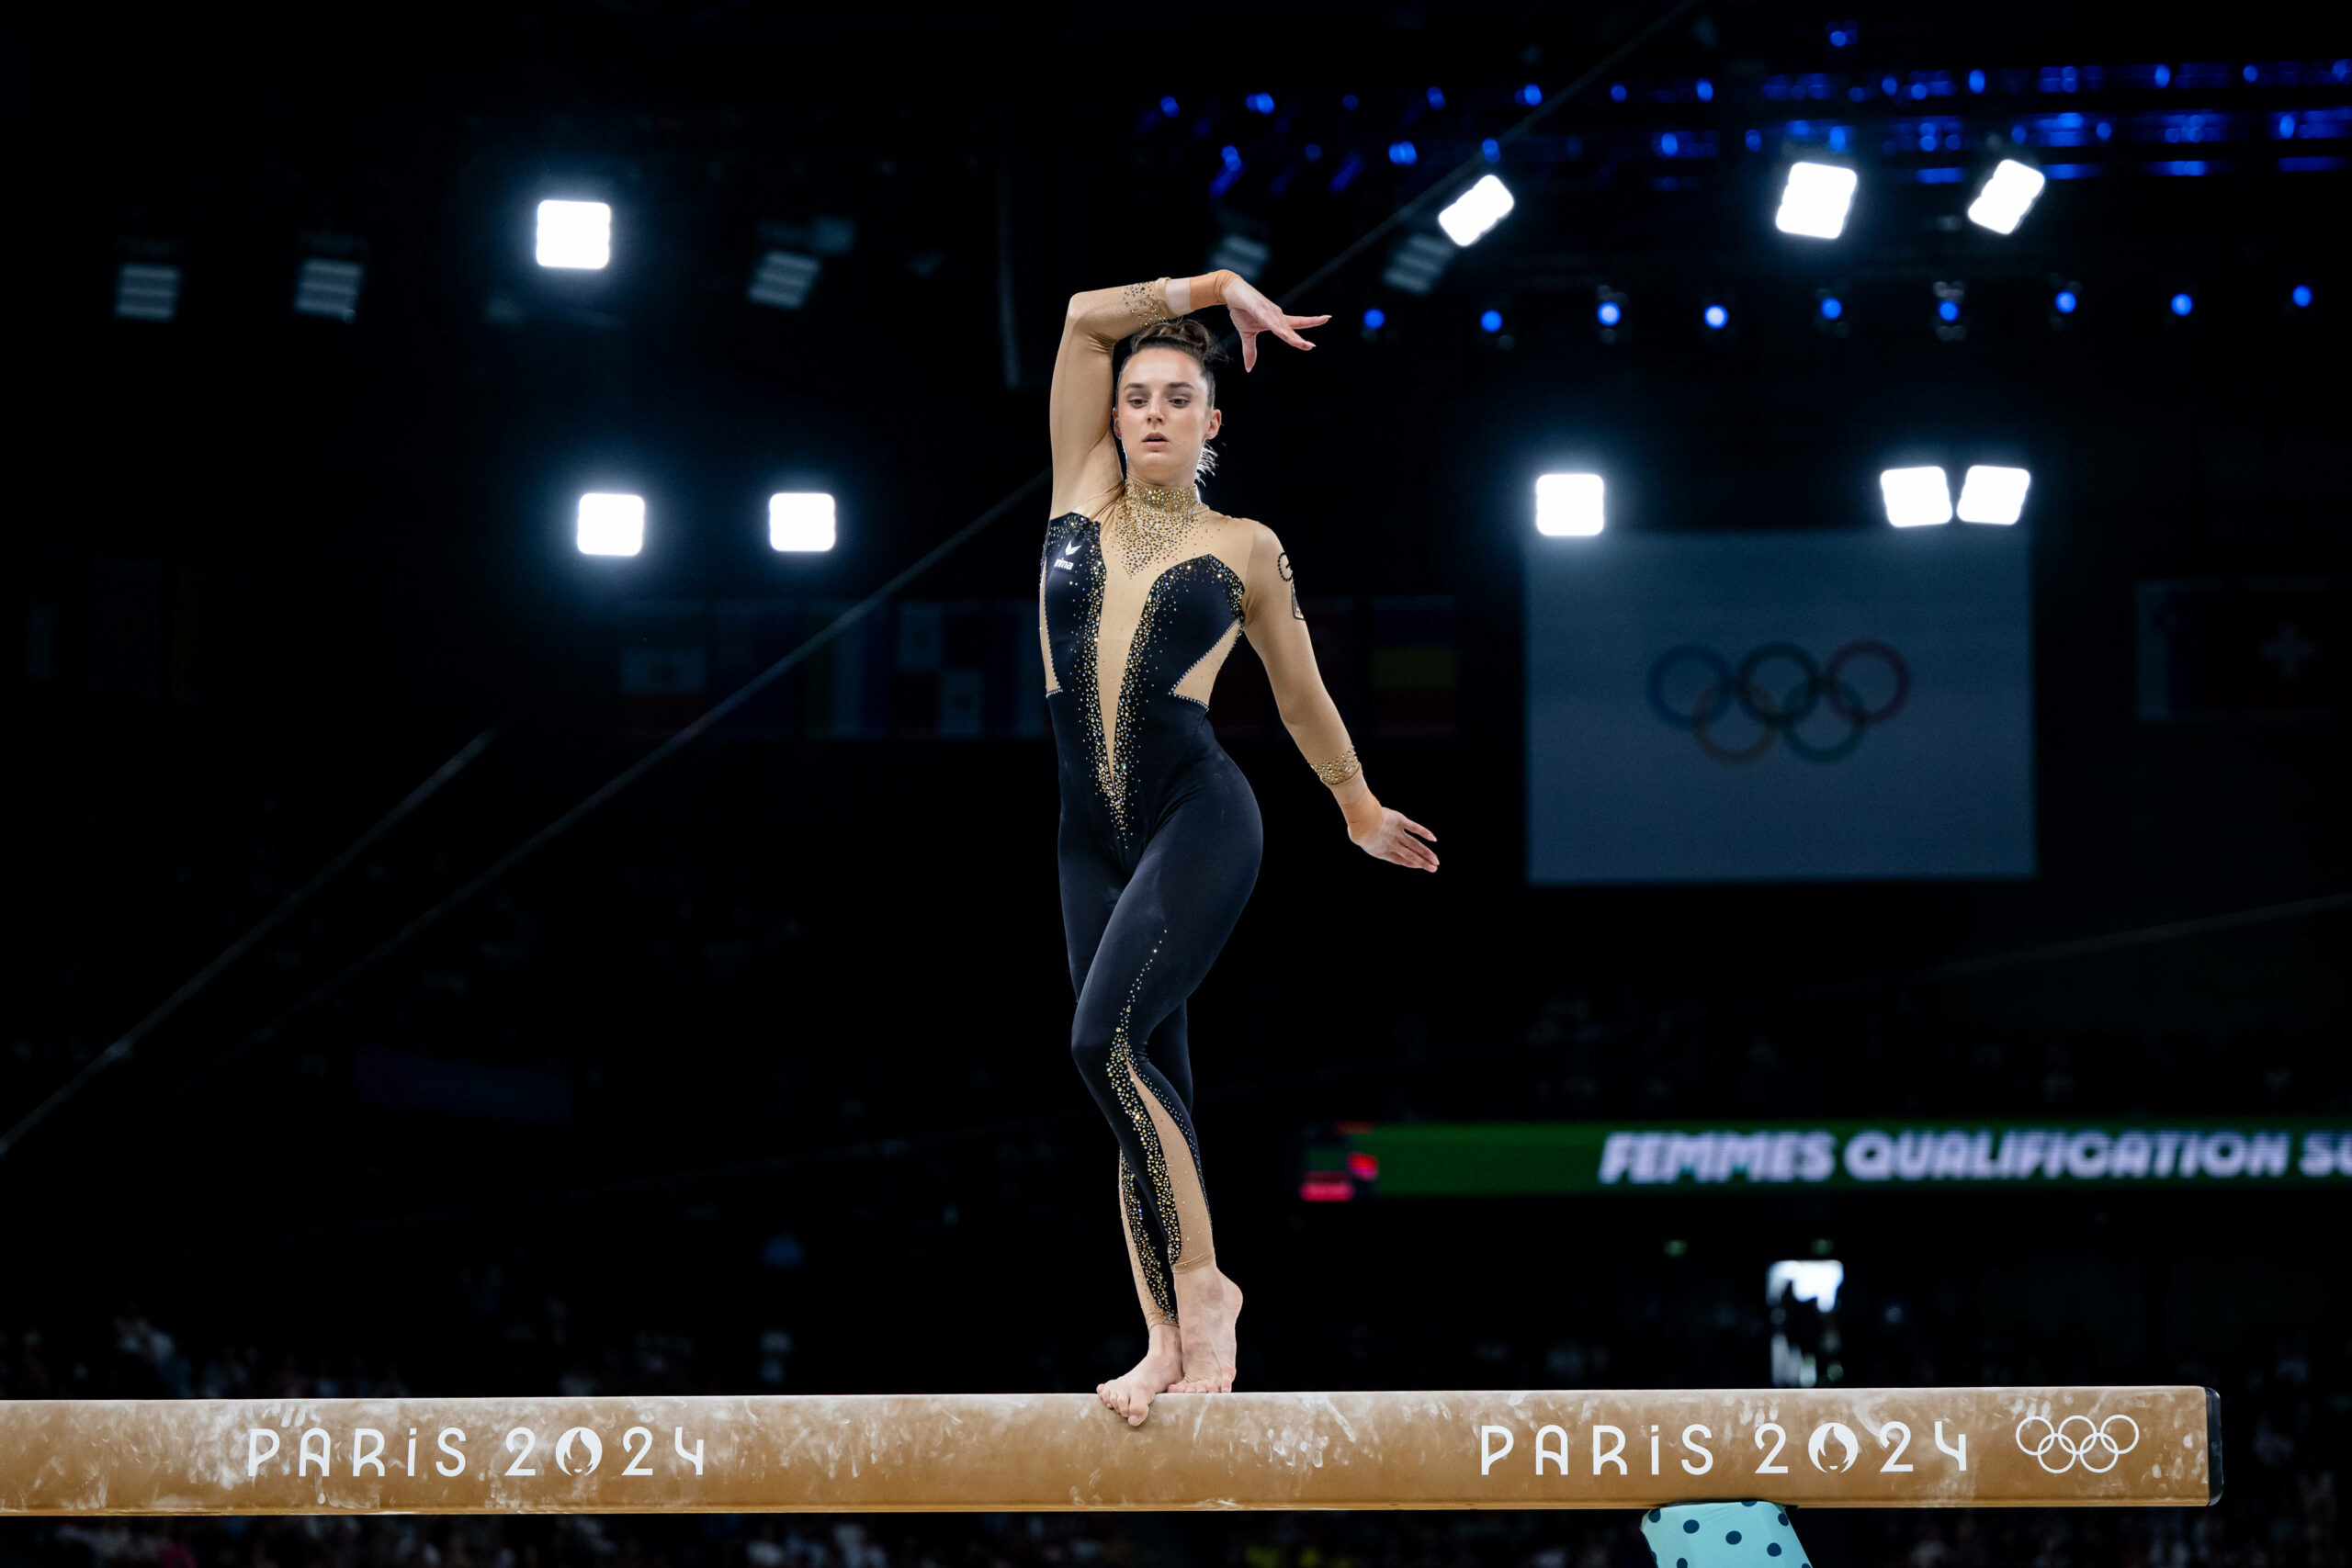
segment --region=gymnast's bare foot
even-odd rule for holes
[[[1177,1329],[1171,1325],[1153,1325],[1149,1330],[1149,1346],[1144,1358],[1127,1373],[1097,1385],[1097,1393],[1104,1404],[1131,1426],[1139,1426],[1147,1417],[1152,1400],[1169,1388],[1185,1369]]]
[[[1238,1287],[1213,1265],[1177,1275],[1182,1375],[1167,1389],[1172,1393],[1231,1393],[1236,1368],[1237,1322],[1243,1298]]]

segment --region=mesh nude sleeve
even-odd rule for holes
[[[1273,532],[1260,525],[1244,577],[1245,599],[1244,629],[1264,666],[1283,721],[1306,761],[1345,803],[1363,791],[1363,776],[1346,728],[1322,681],[1296,591],[1295,570]]]

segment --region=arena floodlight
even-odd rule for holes
[[[772,548],[780,552],[820,552],[831,550],[836,542],[836,519],[834,496],[821,492],[780,492],[771,495],[769,505],[769,538]]]
[[[1966,216],[1972,222],[2003,235],[2013,233],[2047,183],[2043,172],[2013,159],[2004,159],[1999,163],[1983,188],[1967,209]]]
[[[1964,523],[2014,525],[2019,519],[2030,481],[2030,471],[2018,468],[1971,466],[1965,472],[1956,511],[1957,518]]]
[[[1430,293],[1455,253],[1455,248],[1435,236],[1419,232],[1408,234],[1391,253],[1381,277],[1384,285],[1419,297]]]
[[[167,322],[175,319],[181,283],[181,269],[175,265],[124,262],[119,269],[114,315],[122,320]]]
[[[1555,536],[1590,536],[1601,534],[1604,525],[1604,482],[1600,475],[1586,473],[1555,473],[1540,476],[1535,482],[1535,525],[1540,534]]]
[[[1933,466],[1883,470],[1880,478],[1888,522],[1898,528],[1949,524],[1953,514],[1947,474],[1942,468]]]
[[[594,270],[605,268],[610,260],[611,209],[607,203],[550,199],[540,202],[537,209],[537,260],[543,267]]]
[[[1490,230],[1515,207],[1514,197],[1499,177],[1488,173],[1439,213],[1438,223],[1457,246],[1468,247]]]
[[[1775,224],[1783,232],[1823,239],[1836,239],[1842,231],[1859,182],[1855,170],[1838,165],[1800,161],[1791,165]]]
[[[644,539],[645,503],[641,495],[590,491],[580,496],[577,518],[576,544],[581,554],[603,556],[635,556],[640,553]]]
[[[1248,281],[1253,282],[1263,274],[1271,257],[1271,247],[1261,241],[1238,233],[1227,233],[1222,237],[1208,257],[1208,266],[1211,271],[1228,269]]]
[[[360,263],[319,256],[308,257],[300,267],[292,307],[295,313],[335,320],[347,323],[353,321],[365,270]]]
[[[752,303],[782,310],[798,310],[804,306],[821,270],[821,262],[816,257],[783,250],[770,250],[763,254],[748,286],[745,298]]]

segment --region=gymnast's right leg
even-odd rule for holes
[[[1174,1319],[1154,1298],[1130,1222],[1138,1195],[1124,1145],[1116,1163],[1119,1223],[1147,1328],[1148,1343],[1143,1358],[1125,1373],[1098,1384],[1096,1392],[1106,1406],[1134,1426],[1142,1423],[1153,1400],[1183,1374],[1181,1336]],[[1074,994],[1082,992],[1125,882],[1116,866],[1066,825],[1060,847],[1059,870],[1069,961]],[[1182,1060],[1184,1013],[1182,1006],[1154,1034],[1154,1043],[1171,1032]],[[1188,1063],[1182,1074],[1182,1091],[1189,1102],[1191,1086]],[[1081,1059],[1082,1073],[1091,1064]]]

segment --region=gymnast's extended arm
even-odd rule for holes
[[[1258,525],[1245,579],[1244,629],[1266,670],[1281,717],[1302,754],[1331,792],[1345,818],[1351,840],[1370,854],[1408,867],[1435,871],[1440,862],[1431,847],[1435,834],[1395,810],[1383,807],[1370,790],[1340,716],[1321,679],[1304,616],[1298,605],[1289,558],[1272,531]]]

